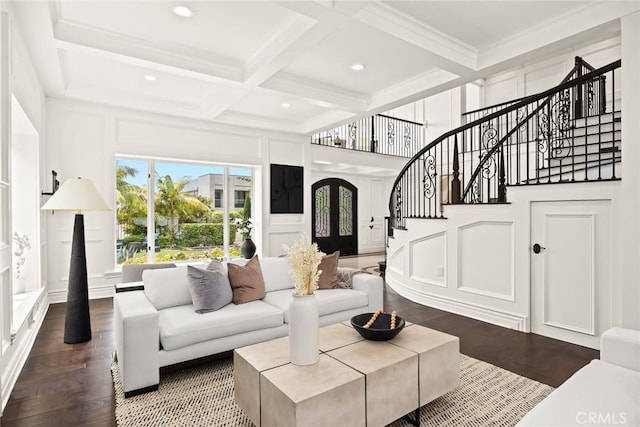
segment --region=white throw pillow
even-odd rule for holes
[[[193,304],[187,278],[187,269],[183,267],[172,268],[153,270],[144,270],[143,275],[144,291],[147,297],[157,310],[170,307]]]

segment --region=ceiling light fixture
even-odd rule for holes
[[[358,63],[351,65],[351,69],[355,71],[361,71],[365,69],[365,65]]]
[[[144,78],[145,80],[150,81],[155,81],[157,80],[156,76],[152,75],[145,75]]]
[[[281,104],[282,108],[287,108],[291,107],[291,104],[287,103],[283,103]]]
[[[192,10],[185,6],[177,6],[173,8],[173,12],[177,15],[181,17],[191,17],[193,14]]]

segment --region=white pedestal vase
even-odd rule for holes
[[[319,358],[319,311],[315,294],[301,296],[294,295],[289,305],[289,326],[290,360],[293,365],[310,365],[316,363]]]

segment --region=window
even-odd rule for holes
[[[249,202],[253,184],[253,169],[232,167],[220,165],[209,165],[136,159],[116,159],[116,253],[117,263],[176,262],[219,257],[238,257],[243,240],[238,232],[236,220],[243,217],[251,218],[250,208],[245,208],[245,199]],[[233,208],[223,201],[224,194],[234,194],[236,198]],[[230,191],[238,186],[242,187],[241,195]]]
[[[241,190],[234,190],[234,207],[237,208],[243,208],[245,203],[245,201],[249,193],[249,191]]]

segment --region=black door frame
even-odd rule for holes
[[[315,182],[312,186],[312,207],[311,211],[312,221],[312,231],[311,229],[312,242],[317,243],[321,250],[328,253],[332,253],[336,250],[340,250],[341,255],[358,255],[358,189],[352,184],[344,179],[336,178],[326,178]],[[330,237],[322,238],[319,242],[316,236],[316,190],[329,184],[330,210]],[[352,203],[352,232],[351,236],[339,237],[339,187],[342,186],[351,191],[353,196]],[[344,244],[348,238],[351,241],[350,248]]]

